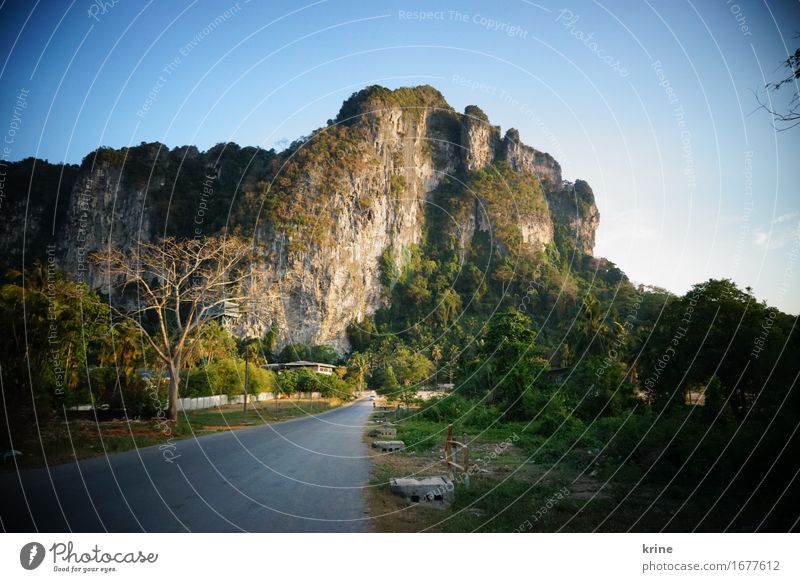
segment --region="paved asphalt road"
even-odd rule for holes
[[[214,434],[194,439],[176,441],[175,460],[169,464],[156,446],[63,465],[0,476],[0,518],[5,531],[76,532],[196,531],[209,532],[246,531],[281,532],[366,532],[368,524],[361,491],[369,479],[370,464],[362,438],[364,426],[372,410],[372,402],[362,401],[313,417],[306,417],[276,424]]]

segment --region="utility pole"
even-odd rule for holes
[[[246,423],[247,413],[248,394],[249,374],[249,347],[247,343],[245,343],[245,362],[244,385],[244,391],[243,414],[243,423]]]

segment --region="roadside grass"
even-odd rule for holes
[[[442,475],[451,473],[442,460],[447,424],[410,417],[396,422],[397,438],[406,444],[405,451],[387,454],[371,452],[374,468],[367,498],[373,530],[387,532],[523,532],[658,531],[665,526],[670,531],[689,531],[714,499],[702,494],[691,500],[675,515],[691,492],[678,486],[665,487],[644,478],[649,465],[635,460],[624,463],[619,458],[598,456],[598,443],[593,436],[579,438],[570,430],[543,435],[541,427],[516,423],[500,424],[484,431],[456,426],[453,431],[457,441],[465,429],[470,440],[470,462],[477,467],[467,488],[459,476],[455,476],[455,501],[451,507],[443,509],[407,504],[389,491],[388,482],[391,477]],[[730,516],[736,512],[726,509],[722,513]]]
[[[244,426],[260,425],[303,416],[318,414],[340,406],[342,402],[337,399],[318,399],[311,400],[288,399],[284,400],[266,401],[248,405],[248,413],[244,418],[242,405],[188,412],[180,418],[181,428],[183,432],[211,430],[226,430],[230,428],[240,428]]]
[[[39,430],[33,425],[15,428],[13,433],[15,437],[13,448],[24,453],[16,458],[16,466],[12,459],[0,460],[0,472],[14,472],[17,468],[35,468],[161,444],[171,439],[181,439],[217,432],[276,422],[324,412],[342,405],[342,401],[334,398],[312,399],[283,399],[249,404],[246,422],[243,416],[242,404],[212,409],[181,412],[176,426],[165,424],[156,419],[140,419],[100,421],[77,419],[66,421],[55,416],[39,422]]]

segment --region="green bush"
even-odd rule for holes
[[[181,388],[181,397],[195,397],[215,395],[226,395],[230,397],[244,393],[245,364],[243,360],[227,358],[208,365],[197,368],[186,373]],[[278,384],[275,373],[250,363],[249,370],[248,394],[258,394],[264,392],[273,392],[277,390]]]
[[[499,407],[476,403],[472,411],[469,412],[464,419],[464,424],[468,426],[481,429],[485,429],[497,424],[499,422],[506,422],[502,418],[503,412]]]
[[[433,398],[422,409],[420,413],[421,417],[430,420],[445,422],[450,422],[459,421],[466,416],[473,404],[471,401],[458,394],[450,394],[446,396]]]
[[[119,407],[122,408],[123,404],[129,418],[133,417],[150,418],[155,417],[158,413],[160,407],[166,407],[167,401],[167,383],[162,383],[157,388],[155,381],[140,380],[128,383],[119,393],[120,397]],[[113,401],[110,407],[115,408]]]
[[[198,396],[208,396],[223,394],[229,397],[244,393],[244,370],[239,368],[237,360],[231,358],[227,358],[197,369],[189,374],[189,380],[181,396],[189,397]]]
[[[349,398],[354,388],[351,384],[333,374],[321,374],[308,369],[286,370],[278,375],[277,382],[280,386],[281,393],[290,394],[297,392],[318,392],[324,397],[336,397],[344,399]]]
[[[250,365],[249,374],[248,391],[252,394],[258,394],[268,392],[276,392],[278,388],[278,382],[275,373],[270,370],[266,370],[256,366]],[[241,363],[242,370],[245,363]]]
[[[575,413],[583,420],[589,422],[601,416],[614,416],[620,414],[624,405],[630,404],[632,387],[626,379],[626,368],[623,363],[603,357],[594,356],[584,358],[578,366],[571,372],[567,387],[571,395],[579,405]]]
[[[558,429],[571,414],[564,391],[551,386],[545,389],[531,388],[523,392],[521,402],[522,413],[525,419],[534,420],[542,433],[547,435],[552,434]]]
[[[203,366],[193,369],[182,374],[180,389],[180,397],[195,397],[209,396],[213,395],[212,382],[208,369],[211,366]]]
[[[354,389],[353,385],[335,375],[323,376],[322,390],[321,391],[323,396],[328,397],[334,397],[342,399],[348,399],[352,393]]]
[[[76,388],[66,390],[64,403],[66,407],[96,403],[96,406],[118,411],[125,409],[129,418],[152,417],[158,412],[158,406],[166,406],[166,381],[156,388],[156,379],[144,379],[137,373],[129,371],[127,375],[122,368],[108,366],[89,369],[88,380],[83,379]]]

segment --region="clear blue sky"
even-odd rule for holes
[[[679,293],[706,278],[727,276],[754,289],[757,296],[792,313],[800,313],[800,195],[800,127],[778,134],[764,111],[757,111],[753,92],[780,75],[779,63],[800,44],[800,3],[735,1],[563,2],[350,2],[333,0],[312,2],[133,2],[50,2],[3,2],[0,11],[0,130],[11,129],[17,97],[23,91],[25,106],[5,157],[14,160],[33,155],[50,160],[76,162],[98,145],[121,146],[157,140],[172,146],[196,143],[202,150],[222,141],[279,148],[333,118],[343,100],[354,91],[373,82],[391,87],[428,83],[437,87],[457,110],[476,103],[502,128],[517,127],[524,141],[557,157],[567,179],[584,178],[594,187],[602,217],[595,253],[615,261],[634,281],[655,284]],[[414,17],[414,11],[433,11],[425,20]]]

